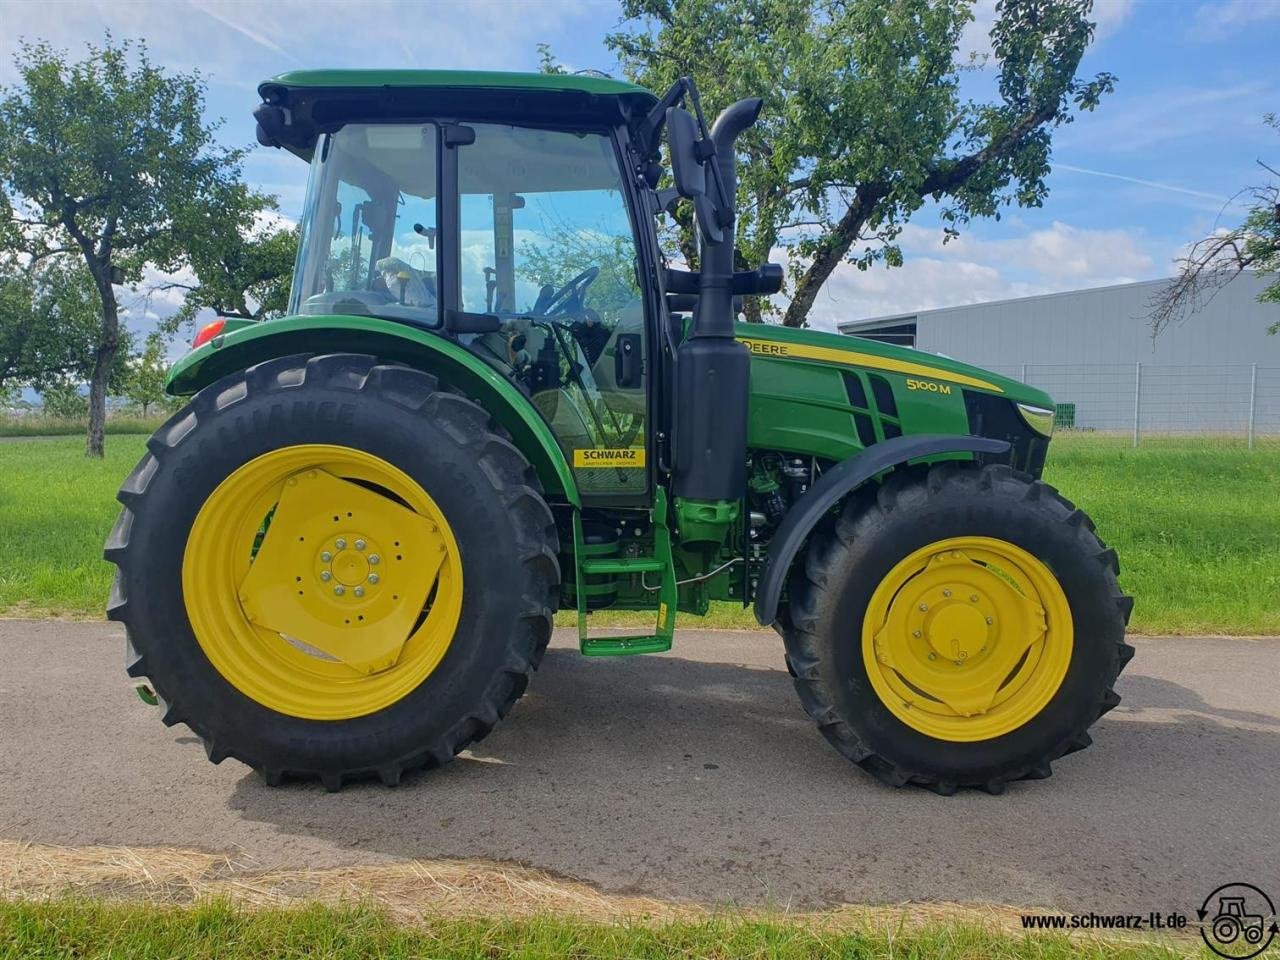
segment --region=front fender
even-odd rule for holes
[[[189,395],[229,373],[272,358],[305,352],[316,353],[340,352],[370,354],[389,361],[402,362],[432,374],[476,400],[510,434],[514,443],[533,465],[546,492],[561,494],[570,505],[581,506],[578,491],[570,468],[549,427],[522,392],[505,377],[457,343],[437,333],[396,322],[370,317],[325,315],[297,316],[251,324],[223,333],[177,361],[171,369],[165,389],[172,395]]]
[[[1000,454],[1011,449],[1007,441],[967,435],[921,434],[891,438],[875,444],[826,471],[809,490],[789,510],[770,541],[765,566],[756,590],[755,609],[757,620],[765,626],[775,623],[782,590],[788,574],[802,545],[822,517],[842,498],[877,475],[909,461],[937,455],[965,453]]]

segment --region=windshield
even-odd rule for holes
[[[339,313],[371,315],[431,325],[438,325],[436,216],[437,212],[436,126],[429,124],[351,124],[320,140],[312,167],[303,232],[290,303],[290,313],[313,314]]]

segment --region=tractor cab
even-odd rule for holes
[[[650,217],[635,217],[637,156],[631,145],[629,123],[655,102],[653,96],[627,84],[597,78],[414,72],[412,98],[357,84],[368,75],[291,74],[265,85],[259,120],[265,139],[284,143],[309,159],[312,167],[302,225],[302,240],[289,307],[290,315],[368,316],[416,326],[454,339],[518,386],[550,426],[585,496],[644,502],[648,495],[648,376],[656,302],[644,296],[641,277],[654,240]]]

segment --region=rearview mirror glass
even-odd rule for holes
[[[666,123],[673,181],[680,196],[691,199],[704,195],[706,191],[706,173],[697,153],[698,129],[696,121],[689,112],[679,107],[672,107],[667,110]]]

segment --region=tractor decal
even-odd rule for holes
[[[645,466],[645,450],[641,448],[603,449],[574,449],[574,468],[583,468],[632,467],[637,468]]]
[[[850,350],[827,347],[767,340],[740,338],[753,354],[770,358],[812,360],[850,366],[855,365],[898,373],[928,377],[999,393],[1004,391],[995,383],[965,374],[945,370],[914,362]]]

